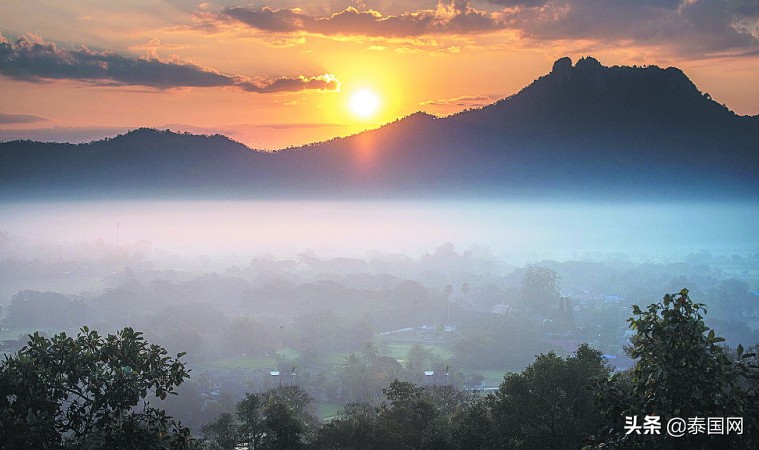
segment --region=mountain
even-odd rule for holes
[[[538,79],[518,93],[486,107],[465,111],[442,119],[419,112],[374,130],[339,139],[271,153],[255,151],[222,136],[202,136],[141,129],[111,139],[76,145],[17,141],[0,144],[0,184],[5,197],[48,195],[150,195],[266,197],[435,196],[479,196],[591,198],[733,197],[755,198],[759,188],[759,116],[739,116],[698,90],[680,69],[655,67],[605,67],[589,56],[574,63],[568,58],[556,60],[550,73]]]

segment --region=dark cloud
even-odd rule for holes
[[[673,47],[686,54],[706,54],[738,48],[745,48],[759,45],[756,32],[759,21],[759,12],[756,7],[756,0],[697,0],[693,1],[657,0],[630,1],[626,0],[549,0],[540,8],[519,8],[506,15],[505,22],[512,28],[521,30],[525,36],[543,40],[576,39],[592,39],[602,41],[625,41],[645,45],[663,45]],[[753,35],[750,27],[740,27],[745,22],[754,25]]]
[[[240,76],[229,76],[194,64],[161,60],[157,58],[131,58],[107,51],[99,52],[82,47],[69,50],[59,49],[55,43],[42,40],[39,36],[25,34],[10,42],[0,34],[0,74],[14,79],[31,82],[61,79],[86,81],[99,85],[132,86],[145,86],[158,89],[167,89],[183,87],[219,87],[234,86],[250,92],[266,93],[304,90],[308,89],[333,90],[339,88],[339,83],[332,74],[313,77],[285,77],[273,80],[258,80]]]
[[[258,10],[238,6],[225,9],[224,13],[230,17],[257,29],[274,32],[288,32],[300,30],[304,27],[304,20],[310,20],[310,18],[297,10],[281,9],[273,9],[269,7],[264,7]]]
[[[27,34],[19,37],[13,43],[4,38],[0,45],[0,74],[19,80],[37,82],[42,80],[61,79],[83,80],[107,84],[148,86],[160,89],[179,87],[209,87],[230,86],[235,84],[235,79],[192,64],[183,64],[152,59],[140,59],[125,57],[113,52],[97,52],[84,47],[68,50],[58,49],[55,43],[42,40],[39,36]]]
[[[204,13],[205,21],[212,25],[234,22],[242,23],[254,29],[272,33],[312,33],[328,36],[344,36],[348,35],[393,38],[410,38],[429,35],[470,35],[502,29],[520,31],[525,38],[545,41],[575,39],[587,39],[603,44],[619,43],[652,46],[666,46],[686,55],[708,55],[735,49],[750,50],[759,46],[759,2],[752,0],[486,0],[490,4],[504,7],[500,11],[492,13],[474,8],[468,0],[439,1],[434,9],[411,10],[395,15],[387,15],[371,9],[350,7],[330,15],[313,15],[299,9],[258,8],[237,6],[223,9],[217,13]]]
[[[499,29],[501,25],[494,15],[472,8],[469,1],[455,0],[449,3],[439,2],[436,9],[411,11],[398,15],[386,15],[371,9],[360,11],[352,6],[325,17],[311,16],[298,9],[274,9],[270,7],[257,8],[241,7],[224,8],[214,19],[222,21],[238,21],[258,30],[272,32],[292,32],[299,31],[327,35],[354,35],[391,38],[443,34],[462,34],[479,33]]]
[[[238,86],[247,91],[259,93],[266,93],[285,92],[305,90],[338,90],[340,86],[339,82],[332,74],[319,75],[321,76],[307,77],[300,76],[295,78],[284,77],[270,81],[255,82],[253,81],[246,81],[238,83]]]
[[[511,8],[518,7],[539,7],[557,2],[550,0],[484,0],[488,3]],[[652,6],[671,9],[677,8],[680,4],[682,0],[636,0],[625,2],[632,6]]]
[[[33,115],[25,114],[14,114],[0,113],[0,124],[21,124],[41,122],[48,121],[48,119],[41,117]]]

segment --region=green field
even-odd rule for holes
[[[485,377],[483,383],[488,386],[499,386],[503,381],[504,375],[509,372],[501,369],[484,369],[482,370],[474,370],[469,372],[477,373]]]
[[[327,420],[332,418],[336,415],[343,409],[343,405],[341,404],[325,402],[315,402],[316,410],[316,416],[323,420]]]
[[[382,355],[393,357],[397,359],[405,359],[410,348],[416,344],[402,343],[392,343],[387,345],[387,350]],[[453,353],[448,346],[436,344],[419,344],[423,347],[432,351],[436,355],[443,360],[450,359],[453,355]]]

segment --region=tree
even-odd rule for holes
[[[713,306],[721,317],[740,317],[744,312],[749,313],[753,311],[755,306],[751,303],[751,298],[748,293],[749,289],[749,285],[746,281],[735,278],[729,278],[720,281],[716,287],[713,300],[714,302]]]
[[[350,403],[365,402],[372,402],[375,392],[371,377],[370,367],[366,360],[351,352],[347,357],[343,367],[340,373],[340,384],[343,398]]]
[[[49,338],[36,333],[30,335],[27,345],[14,355],[6,356],[0,367],[0,448],[178,448],[188,444],[189,430],[176,423],[160,409],[153,407],[146,399],[150,394],[162,400],[189,376],[179,353],[173,360],[162,347],[145,342],[140,332],[125,328],[114,335],[101,336],[84,326],[75,338],[62,333]]]
[[[313,413],[312,398],[299,386],[281,386],[259,394],[246,393],[245,398],[236,404],[236,422],[231,414],[222,414],[213,422],[202,428],[208,439],[225,449],[233,449],[238,446],[243,446],[252,450],[259,449],[292,449],[302,447],[315,431],[318,422]]]
[[[33,328],[37,329],[48,328],[67,328],[81,320],[90,313],[86,305],[79,301],[73,301],[61,294],[52,292],[43,292],[24,290],[14,295],[8,308],[7,324],[15,328]]]
[[[334,419],[322,426],[313,447],[320,449],[427,449],[441,450],[459,448],[478,448],[470,443],[470,439],[477,441],[481,423],[477,414],[474,408],[483,403],[476,393],[462,391],[450,386],[417,386],[411,383],[395,380],[383,391],[387,400],[377,408],[367,403],[349,405]]]
[[[301,387],[297,386],[282,386],[269,390],[261,395],[263,400],[264,410],[266,413],[266,407],[272,404],[281,404],[287,407],[298,421],[303,431],[302,436],[310,436],[318,424],[318,420],[315,415],[315,411],[312,397]]]
[[[756,448],[759,429],[759,403],[756,367],[744,363],[755,355],[743,351],[740,345],[737,351],[738,361],[732,361],[721,344],[723,340],[704,324],[703,316],[706,312],[704,305],[690,301],[687,288],[676,294],[667,294],[660,303],[651,304],[645,311],[633,304],[634,317],[629,319],[630,325],[636,332],[628,349],[629,355],[637,360],[633,369],[628,373],[617,375],[599,387],[598,393],[607,421],[607,444],[630,448]],[[688,435],[679,439],[642,439],[637,434],[625,434],[623,419],[628,416],[641,416],[646,414],[659,415],[663,425],[671,418],[744,417],[744,433],[730,435],[701,433]]]
[[[437,414],[437,410],[431,402],[424,398],[424,388],[416,386],[412,383],[395,380],[384,391],[388,402],[382,404],[379,411],[380,443],[379,448],[422,448],[423,443]]]
[[[265,424],[267,428],[267,432],[263,437],[262,448],[275,450],[294,450],[303,447],[302,438],[306,430],[303,422],[299,418],[296,411],[287,404],[280,402],[272,402],[267,405],[265,409]]]
[[[262,400],[260,396],[255,394],[246,393],[244,399],[237,403],[236,408],[236,415],[242,424],[239,428],[237,441],[252,450],[259,448],[262,439],[266,432],[262,410]]]
[[[522,281],[522,298],[525,305],[529,308],[536,311],[544,311],[557,305],[559,294],[558,282],[559,278],[555,271],[547,267],[534,264],[526,266]]]
[[[376,448],[378,440],[378,409],[367,403],[354,403],[348,405],[333,419],[323,425],[318,432],[314,447],[318,449],[338,450],[343,449],[369,449]]]
[[[203,426],[202,431],[207,439],[215,443],[224,450],[233,450],[237,447],[238,439],[238,431],[232,414],[228,413],[222,413],[217,420],[207,425]]]
[[[496,434],[494,441],[504,448],[538,448],[553,449],[578,448],[595,432],[603,418],[600,410],[594,399],[592,388],[595,382],[607,378],[611,370],[604,362],[600,352],[583,343],[573,355],[563,359],[552,352],[539,355],[534,362],[522,372],[507,375],[496,393],[488,398],[495,426]]]

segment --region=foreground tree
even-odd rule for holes
[[[141,333],[128,328],[104,337],[84,326],[76,337],[69,337],[64,332],[47,339],[36,332],[17,354],[7,357],[0,365],[0,448],[104,448],[115,449],[160,448],[183,448],[189,444],[189,430],[180,426],[161,410],[152,406],[145,398],[151,395],[163,400],[189,376],[179,354],[173,360],[162,347],[145,342]]]
[[[314,443],[313,448],[329,450],[342,449],[429,449],[441,450],[465,448],[478,448],[471,445],[470,438],[477,438],[475,420],[475,416],[467,413],[481,402],[476,393],[462,391],[450,386],[417,386],[411,383],[394,380],[384,391],[386,399],[378,408],[366,403],[348,405],[338,416],[321,427]],[[472,419],[471,423],[463,424],[468,417]],[[463,426],[467,426],[467,430],[460,430]]]
[[[234,421],[234,417],[229,413],[222,413],[217,420],[202,427],[202,431],[207,438],[223,450],[235,450],[239,441],[238,432],[238,428]],[[254,446],[250,447],[254,449],[258,447]]]
[[[627,448],[757,448],[759,427],[759,388],[756,366],[748,363],[754,355],[745,353],[740,345],[737,351],[738,361],[731,360],[727,351],[719,344],[724,341],[704,324],[705,306],[690,300],[687,288],[676,294],[666,294],[661,302],[651,305],[645,310],[633,305],[634,316],[628,320],[635,331],[628,353],[638,361],[630,372],[619,374],[600,386],[599,397],[608,421],[606,446]],[[687,419],[710,418],[743,417],[743,433],[686,433],[683,437],[673,438],[667,435],[665,426],[669,420],[675,418]],[[627,417],[637,417],[640,426],[646,415],[659,416],[662,427],[660,435],[640,435],[625,428]]]
[[[556,449],[581,448],[602,422],[601,411],[593,396],[592,387],[596,382],[606,379],[610,373],[610,368],[604,363],[601,353],[583,343],[572,357],[562,358],[553,353],[539,355],[534,362],[522,372],[507,375],[496,393],[488,399],[494,424],[494,447],[531,449],[535,448]]]
[[[243,399],[236,404],[236,416],[226,413],[221,415],[213,422],[203,427],[204,434],[209,443],[214,443],[222,448],[231,450],[237,447],[242,447],[250,449],[296,449],[305,445],[317,428],[317,420],[313,413],[312,398],[300,386],[281,386],[259,394],[247,393]]]

